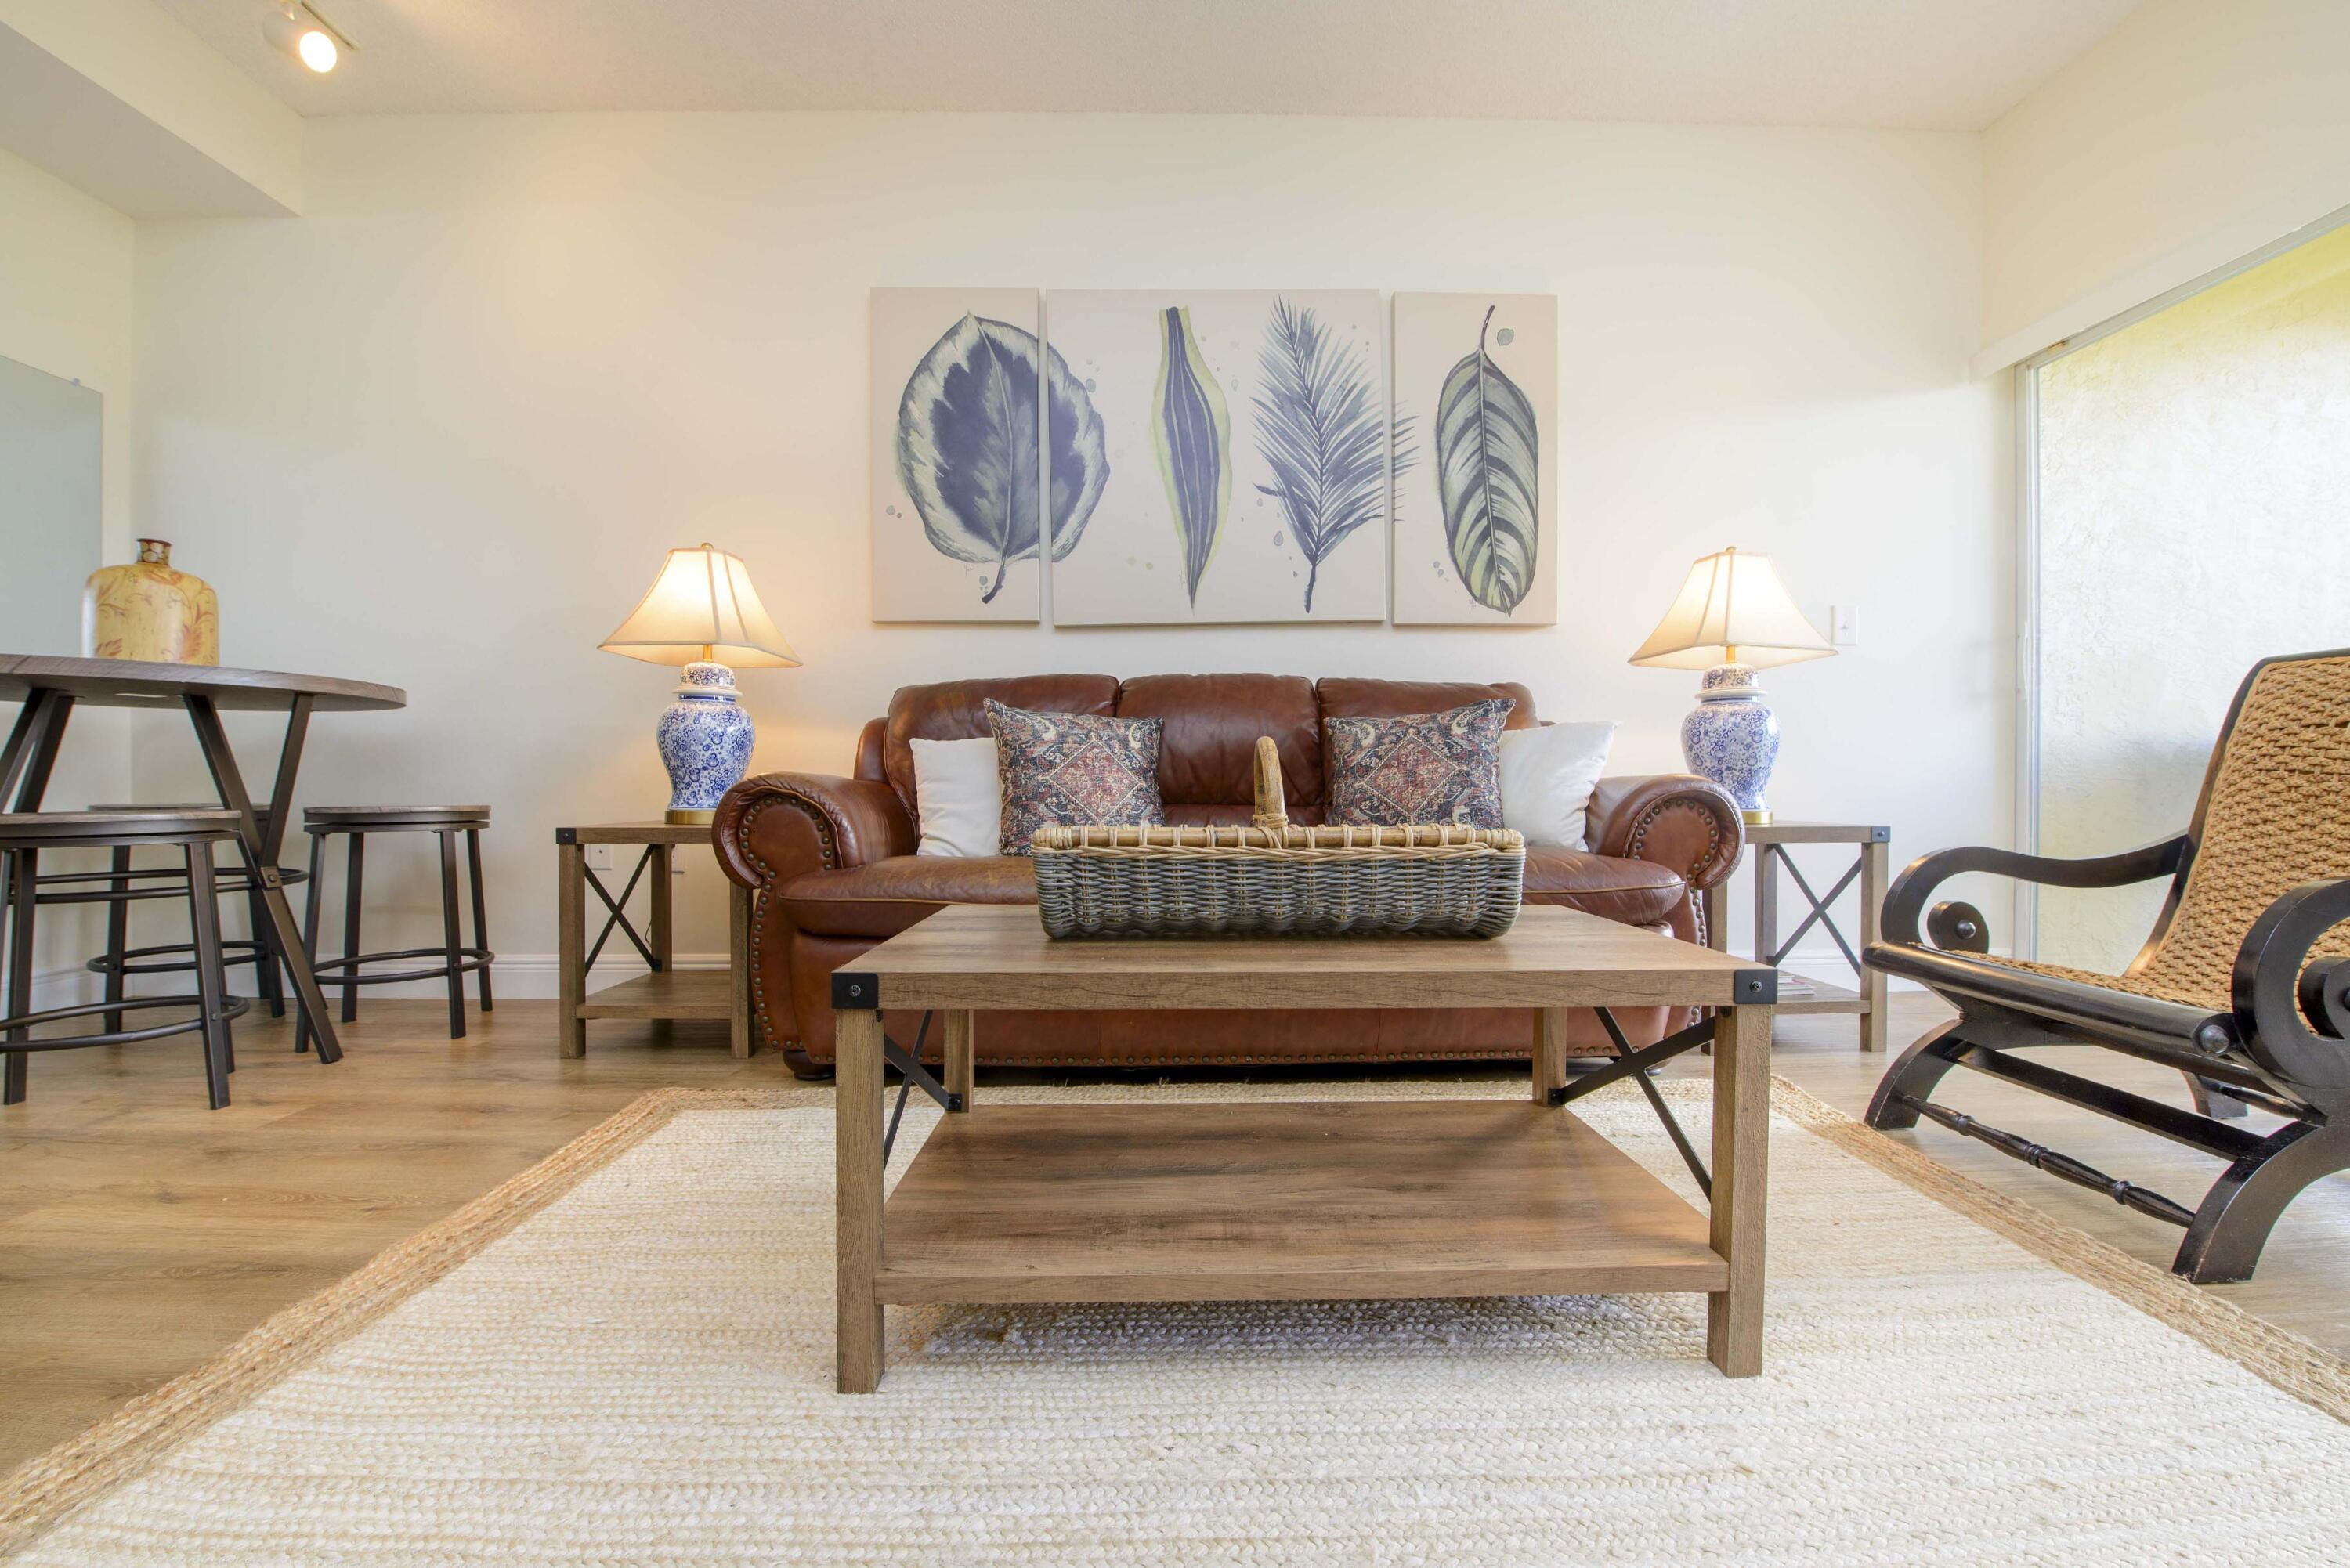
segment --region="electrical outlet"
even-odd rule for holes
[[[612,846],[606,844],[594,844],[584,846],[584,857],[586,867],[589,869],[597,871],[610,871],[612,867]]]
[[[1858,607],[1850,604],[1831,607],[1831,642],[1833,646],[1845,647],[1858,646],[1860,639]]]

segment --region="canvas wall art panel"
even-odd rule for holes
[[[871,615],[876,621],[1038,621],[1042,609],[1041,547],[1057,519],[1060,538],[1074,545],[1100,488],[1082,452],[1052,454],[1055,485],[1046,493],[1041,402],[1055,396],[1070,405],[1060,424],[1069,440],[1083,441],[1088,423],[1082,393],[1044,349],[1039,336],[1039,296],[1035,290],[874,289],[871,298]]]
[[[1394,620],[1400,625],[1549,625],[1556,623],[1558,530],[1556,299],[1551,296],[1398,293],[1393,303],[1394,400],[1399,439],[1394,480]]]
[[[1388,426],[1380,300],[1377,291],[1054,291],[1047,296],[1045,338],[1097,418],[1106,476],[1080,537],[1054,540],[1051,617],[1063,626],[1383,620],[1387,610]],[[1048,414],[1048,439],[1058,448],[1064,409],[1057,399]]]

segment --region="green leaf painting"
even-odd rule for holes
[[[1450,556],[1462,584],[1476,602],[1504,615],[1514,610],[1533,587],[1539,546],[1538,431],[1535,410],[1524,393],[1492,360],[1486,347],[1495,306],[1487,306],[1475,349],[1456,363],[1443,383],[1434,422],[1433,443],[1437,483]]]
[[[1188,308],[1169,306],[1159,312],[1160,362],[1151,406],[1151,434],[1182,556],[1183,575],[1191,604],[1197,606],[1200,584],[1211,562],[1229,511],[1232,484],[1229,418],[1223,395],[1198,348]]]

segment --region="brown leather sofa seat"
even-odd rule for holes
[[[1401,716],[1503,696],[1512,700],[1511,729],[1540,723],[1524,685],[1224,674],[1140,677],[1065,675],[956,681],[902,689],[860,737],[853,777],[781,773],[743,780],[722,803],[712,836],[728,875],[757,892],[749,950],[758,1032],[802,1073],[821,1073],[833,1057],[828,973],[938,909],[953,903],[1033,904],[1033,864],[1024,857],[930,858],[913,854],[920,836],[910,742],[984,736],[988,699],[1031,709],[1162,720],[1159,788],[1172,823],[1248,823],[1257,736],[1276,741],[1291,819],[1315,824],[1328,810],[1323,723],[1333,716]],[[1520,1009],[1461,1009],[1377,1013],[1130,1012],[983,1014],[975,1046],[981,1063],[1146,1067],[1192,1063],[1427,1060],[1526,1056],[1534,1016]],[[1603,778],[1590,805],[1587,850],[1529,846],[1525,897],[1691,940],[1703,940],[1701,892],[1731,873],[1743,843],[1736,805],[1715,784],[1686,774]],[[1568,1015],[1570,1049],[1605,1054],[1607,1037],[1587,1012]],[[1672,1022],[1663,1008],[1618,1014],[1636,1044],[1659,1038]],[[892,1014],[887,1027],[906,1041],[920,1021]]]

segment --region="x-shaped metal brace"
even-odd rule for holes
[[[1756,961],[1774,965],[1783,961],[1814,924],[1820,923],[1856,973],[1866,974],[1862,962],[1842,932],[1827,916],[1827,910],[1861,873],[1866,857],[1856,860],[1830,888],[1825,898],[1816,895],[1792,857],[1788,856],[1782,846],[1772,844],[1760,846],[1763,861],[1758,865],[1757,876],[1767,877],[1771,874],[1770,858],[1775,856],[1777,865],[1785,868],[1810,906],[1810,912],[1772,953],[1758,953]]]
[[[1548,1103],[1554,1106],[1565,1106],[1628,1076],[1639,1085],[1702,1192],[1711,1199],[1711,1175],[1655,1085],[1648,1077],[1648,1069],[1713,1041],[1716,1027],[1711,1016],[1677,1032],[1647,1047],[1634,1050],[1609,1009],[1596,1008],[1596,1012],[1618,1054],[1609,1064],[1579,1076],[1574,1084],[1549,1089]]]
[[[626,916],[625,907],[649,867],[656,861],[658,846],[648,846],[616,900],[592,868],[587,871],[585,880],[609,912],[583,964],[583,971],[592,970],[605,944],[616,927],[627,935],[652,971],[660,972],[664,965]]]
[[[922,1015],[913,1048],[910,1051],[884,1034],[882,1053],[887,1064],[897,1069],[902,1080],[883,1141],[882,1160],[885,1170],[912,1086],[918,1085],[944,1110],[956,1113],[965,1109],[962,1095],[950,1091],[920,1063],[920,1054],[934,1014],[927,1009]]]

